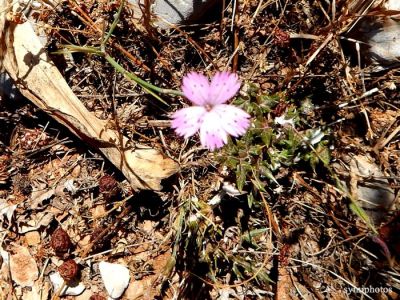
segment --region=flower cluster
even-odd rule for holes
[[[212,151],[223,146],[228,140],[228,135],[236,137],[244,134],[250,125],[250,115],[241,109],[232,105],[225,103],[230,99],[240,90],[240,82],[236,74],[227,72],[217,72],[210,82],[207,77],[199,73],[191,72],[184,77],[182,88],[185,97],[191,101],[193,106],[181,109],[175,112],[172,116],[172,128],[174,128],[177,134],[186,138],[193,136],[196,132],[200,131],[200,141],[202,145]]]

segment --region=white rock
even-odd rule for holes
[[[85,291],[86,287],[81,283],[77,284],[79,285],[73,286],[68,286],[66,285],[63,290],[60,294],[61,296],[68,295],[73,296],[77,296],[81,294]],[[55,291],[58,291],[62,285],[64,281],[63,279],[58,272],[54,272],[49,275],[50,279]]]
[[[117,299],[122,296],[122,295],[129,284],[130,276],[128,268],[123,265],[105,262],[100,262],[99,265],[100,274],[103,280],[106,289],[109,295],[113,299]]]

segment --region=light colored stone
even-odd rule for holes
[[[392,204],[395,198],[395,194],[388,181],[384,176],[378,165],[376,164],[367,157],[360,155],[358,155],[353,157],[350,163],[350,171],[357,179],[357,198],[360,206],[367,210],[366,212],[374,223],[379,223]]]
[[[128,286],[130,280],[130,276],[129,271],[127,267],[120,264],[111,263],[105,262],[99,262],[99,268],[102,279],[106,289],[109,295],[112,299],[116,299],[120,298]]]
[[[170,27],[169,23],[174,24],[186,24],[192,22],[198,21],[218,0],[197,0],[199,1],[191,0],[155,0],[151,7],[151,11],[153,14],[154,20],[154,24],[161,28],[168,28]],[[128,0],[132,5],[137,7],[138,3],[138,0]]]

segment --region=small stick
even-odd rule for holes
[[[305,65],[307,67],[316,57],[323,48],[331,41],[333,37],[333,33],[330,33],[326,38],[322,44],[320,46],[311,56],[307,61]]]
[[[374,88],[370,90],[365,92],[359,97],[353,99],[345,103],[339,104],[338,107],[341,108],[342,108],[349,105],[349,104],[357,101],[372,95],[373,94],[379,91],[379,89],[378,88]]]
[[[378,151],[379,150],[386,146],[400,131],[400,126],[398,126],[385,140],[381,141],[380,141],[375,145],[374,150]]]

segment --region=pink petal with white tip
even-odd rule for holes
[[[193,107],[184,108],[177,111],[172,115],[173,121],[172,119],[171,127],[174,128],[177,134],[186,138],[187,138],[195,134],[200,128],[202,124],[204,116],[207,112],[205,108],[201,106],[191,106]]]
[[[241,109],[237,107],[231,105],[223,104],[214,106],[213,110],[219,117],[219,118],[225,120],[221,124],[222,128],[229,134],[235,137],[242,135],[246,132],[250,125],[250,115]]]
[[[210,86],[209,95],[209,104],[214,105],[221,104],[226,102],[234,96],[239,90],[241,84],[237,75],[233,73],[225,72],[217,72],[212,79]]]
[[[227,143],[227,132],[223,128],[222,124],[224,121],[218,114],[212,111],[206,113],[204,117],[203,122],[200,128],[200,141],[202,145],[212,151],[223,146],[223,145]]]
[[[207,77],[198,73],[192,72],[183,77],[183,82],[182,89],[184,96],[190,100],[193,104],[201,106],[207,104],[209,97],[209,93],[210,85]]]

